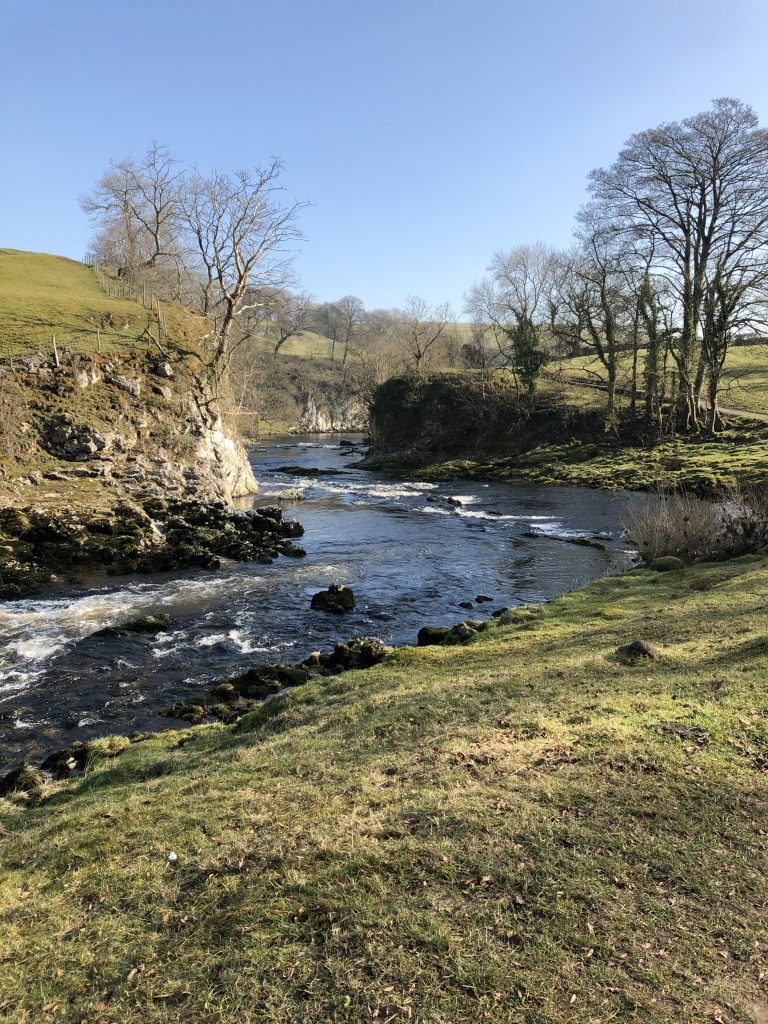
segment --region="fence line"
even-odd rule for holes
[[[146,283],[139,284],[124,277],[114,277],[106,272],[102,264],[98,262],[93,254],[87,253],[82,262],[93,270],[97,281],[102,289],[109,297],[139,302],[147,309],[155,314],[158,326],[159,340],[160,345],[167,333],[165,318],[160,305],[160,299],[154,292],[147,288]]]

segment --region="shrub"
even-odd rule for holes
[[[691,495],[684,491],[663,492],[652,496],[632,512],[625,526],[627,534],[638,546],[644,561],[650,565],[673,555],[688,564],[706,560],[716,561],[756,552],[768,544],[768,490],[743,491],[735,488],[716,500],[708,501]]]

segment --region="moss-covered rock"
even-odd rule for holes
[[[653,560],[649,563],[648,568],[657,572],[663,572],[676,571],[685,568],[685,563],[679,557],[672,555],[664,555]]]

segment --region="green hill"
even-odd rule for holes
[[[144,328],[156,319],[141,303],[107,296],[98,283],[93,270],[76,261],[58,256],[0,248],[0,358],[39,351],[50,353],[54,333],[59,347],[74,352],[97,352],[100,334],[103,350],[130,350],[136,347]],[[199,320],[190,311],[163,303],[169,333],[176,342],[192,345],[201,332]]]
[[[236,727],[206,726],[139,741],[96,741],[85,776],[1,801],[3,970],[0,974],[0,1019],[10,1021],[219,1022],[472,1022],[700,1024],[704,1020],[762,1024],[768,1011],[764,973],[768,934],[768,704],[764,682],[768,661],[763,625],[768,579],[768,559],[752,557],[662,575],[641,569],[511,616],[511,625],[494,625],[464,648],[403,649],[388,665],[310,684],[266,705]],[[617,646],[642,638],[660,647],[662,660],[623,664],[612,655]]]

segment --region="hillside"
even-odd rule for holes
[[[762,623],[768,585],[768,559],[750,558],[663,574],[641,569],[514,615],[463,647],[405,649],[381,667],[309,683],[232,726],[207,726],[129,741],[96,741],[85,777],[0,801],[4,829],[2,895],[4,969],[0,977],[0,1020],[95,1020],[123,1024],[175,1020],[298,1022],[421,1021],[470,1024],[478,1021],[592,1024],[596,1021],[763,1024],[768,1010],[764,971],[767,944],[768,712],[764,682],[768,659]],[[612,653],[635,638],[658,646],[662,660],[622,664]]]
[[[729,348],[723,374],[720,404],[727,408],[768,416],[768,344],[733,346]],[[550,369],[549,377],[561,376],[574,384],[581,380],[593,383],[605,383],[606,371],[596,356],[579,356],[559,362],[554,369]],[[627,353],[619,362],[619,387],[628,388],[631,381],[631,356]],[[640,352],[639,364],[640,387],[642,387],[642,369],[644,353]],[[628,399],[623,395],[622,405],[627,405]]]

